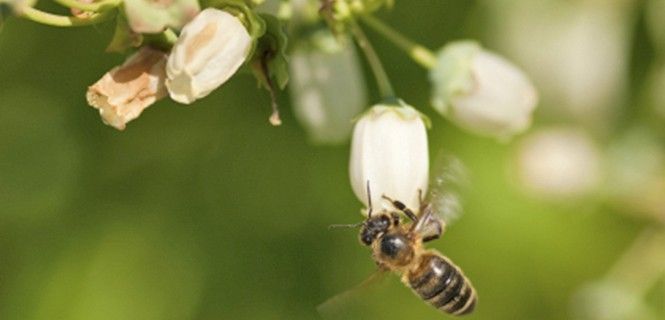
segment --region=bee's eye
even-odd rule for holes
[[[369,234],[363,234],[361,237],[361,242],[366,245],[368,246],[371,245],[372,241],[373,241],[373,237]]]
[[[381,223],[380,225],[383,230],[387,229],[390,227],[391,223],[391,219],[387,216],[382,216],[380,221]]]

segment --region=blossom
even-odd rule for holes
[[[521,66],[538,85],[539,94],[544,102],[541,106],[549,117],[572,120],[576,123],[606,131],[608,123],[615,121],[621,103],[625,101],[630,77],[631,48],[633,44],[634,13],[635,1],[541,1],[523,0],[518,1],[485,1],[491,15],[493,37],[503,50],[519,61]],[[657,0],[644,2],[644,26],[648,29],[651,16],[660,16],[659,25],[663,25],[662,10],[648,4],[662,1]],[[652,39],[657,51],[662,42]]]
[[[109,71],[98,81],[88,88],[86,97],[89,105],[99,110],[100,115],[105,123],[119,130],[123,130],[128,122],[138,117],[144,109],[167,94],[164,86],[165,74],[166,54],[160,51],[145,47],[127,59],[125,63]]]
[[[517,176],[525,190],[535,196],[554,199],[578,197],[591,194],[599,187],[602,176],[601,152],[598,147],[586,132],[576,129],[562,127],[558,128],[542,129],[528,136],[519,144],[517,158],[518,171]]]
[[[193,20],[184,27],[169,57],[167,64],[167,78],[166,85],[172,99],[180,103],[189,104],[198,99],[204,97],[227,81],[245,61],[252,43],[252,39],[247,29],[239,19],[226,11],[211,8],[207,8],[199,13]]]
[[[353,191],[358,198],[368,207],[367,184],[370,188],[372,205],[374,209],[391,208],[389,204],[381,199],[382,195],[401,201],[411,208],[417,210],[419,206],[419,190],[425,194],[428,184],[429,166],[428,145],[426,127],[420,113],[409,105],[393,106],[379,104],[374,106],[361,117],[355,125],[352,138],[350,161],[350,179]]]
[[[358,60],[353,46],[342,44],[326,29],[314,35],[309,43],[295,47],[290,57],[290,86],[295,116],[304,127],[311,141],[318,144],[332,144],[343,143],[347,141],[352,131],[352,119],[363,109],[367,102],[364,83]]]
[[[538,101],[538,95],[532,83],[522,71],[505,59],[482,48],[474,42],[468,41],[452,42],[438,52],[436,64],[430,72],[433,89],[432,103],[437,111],[461,127],[478,134],[504,139],[523,131],[530,126],[532,113]]]

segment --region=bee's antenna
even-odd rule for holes
[[[360,223],[350,224],[333,224],[328,226],[328,229],[347,228],[355,228],[360,226],[363,225],[364,222],[358,222]]]
[[[371,181],[367,180],[366,187],[367,191],[368,203],[368,218],[371,218],[373,208],[372,205],[370,187],[370,182]]]

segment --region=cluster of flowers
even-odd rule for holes
[[[471,132],[504,140],[527,129],[539,98],[530,80],[512,63],[469,40],[449,43],[436,53],[412,42],[374,17],[372,12],[393,3],[389,0],[300,0],[278,1],[250,0],[211,0],[204,3],[202,11],[197,0],[175,0],[163,5],[148,0],[56,0],[72,9],[73,16],[65,19],[40,12],[31,6],[30,1],[0,0],[11,3],[17,15],[42,23],[64,26],[85,25],[104,20],[109,12],[118,11],[116,32],[110,48],[136,50],[123,64],[112,69],[88,89],[87,102],[99,111],[104,122],[120,130],[152,104],[168,95],[176,102],[188,104],[206,96],[226,82],[244,65],[249,65],[260,83],[270,91],[273,98],[272,124],[281,123],[274,99],[274,89],[283,88],[290,77],[295,113],[315,142],[330,143],[346,142],[352,130],[352,119],[358,119],[353,130],[350,170],[352,186],[359,199],[367,203],[366,184],[371,181],[374,200],[386,193],[415,208],[418,198],[417,190],[426,191],[429,166],[427,134],[428,121],[422,114],[395,95],[379,60],[360,27],[359,21],[377,31],[406,51],[413,60],[429,71],[432,88],[431,101],[435,110],[455,124]],[[362,78],[354,50],[347,40],[353,36],[365,55],[376,78],[383,99],[361,116],[357,116],[367,104]],[[291,44],[291,64],[287,65],[284,25],[287,21],[292,23],[289,29],[296,39]]]
[[[168,94],[174,100],[180,103],[189,104],[209,94],[228,80],[247,59],[252,42],[249,32],[240,20],[228,12],[212,8],[203,10],[184,27],[170,53],[148,47],[144,47],[130,57],[120,66],[113,68],[87,90],[87,99],[89,104],[98,109],[104,122],[120,130],[124,129],[128,122],[138,117],[143,110]]]
[[[538,101],[537,94],[529,79],[516,67],[502,57],[481,48],[476,42],[462,41],[449,44],[439,51],[435,62],[430,69],[430,77],[433,86],[432,103],[437,111],[459,126],[477,134],[494,137],[504,141],[530,127],[532,113]],[[368,207],[367,182],[371,183],[371,204],[390,205],[380,200],[383,194],[399,199],[411,208],[418,208],[421,194],[427,191],[429,180],[429,160],[427,135],[428,119],[401,100],[394,104],[377,104],[365,113],[356,124],[353,132],[350,165],[350,178],[354,194]]]

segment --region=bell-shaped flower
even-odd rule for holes
[[[538,95],[532,83],[522,71],[505,59],[480,47],[477,43],[470,41],[459,41],[447,45],[437,53],[437,62],[430,72],[433,89],[432,103],[436,110],[456,124],[472,132],[482,135],[505,139],[525,130],[530,126],[532,114],[538,102]]]
[[[395,106],[383,105],[375,105],[360,118],[355,125],[352,138],[350,161],[350,179],[353,191],[360,201],[369,206],[367,191],[369,184],[372,206],[375,211],[392,208],[388,202],[382,200],[383,195],[400,201],[416,211],[419,206],[419,192],[425,193],[428,185],[429,165],[428,143],[425,123],[420,113],[408,105]]]
[[[631,63],[636,5],[636,1],[542,1],[522,0],[518,1],[485,1],[492,34],[493,42],[501,45],[501,50],[517,61],[538,86],[539,95],[544,103],[538,107],[549,116],[602,131],[607,130],[608,124],[616,120],[629,91],[631,78]],[[659,34],[665,34],[664,6],[654,7],[648,3],[665,3],[659,0],[641,2],[644,14],[640,16],[644,28],[648,30],[650,18],[658,16]],[[650,42],[657,53],[661,47],[665,49],[664,43],[652,38]]]
[[[107,124],[119,130],[123,130],[128,122],[138,117],[144,109],[166,95],[166,90],[164,85],[165,77],[166,54],[160,51],[145,47],[127,59],[125,63],[109,71],[98,81],[88,88],[86,97],[89,104],[99,110],[102,120]]]
[[[167,63],[167,78],[166,85],[172,99],[180,103],[189,104],[198,99],[204,97],[227,81],[238,69],[245,62],[252,43],[252,39],[247,29],[240,19],[225,11],[212,8],[207,8],[199,13],[196,17],[185,26],[172,50]]]
[[[352,131],[352,119],[360,113],[367,103],[366,93],[360,65],[354,47],[347,43],[339,43],[328,29],[318,32],[306,43],[296,46],[290,56],[290,86],[295,116],[304,127],[312,143],[319,144],[331,144],[346,143]]]

